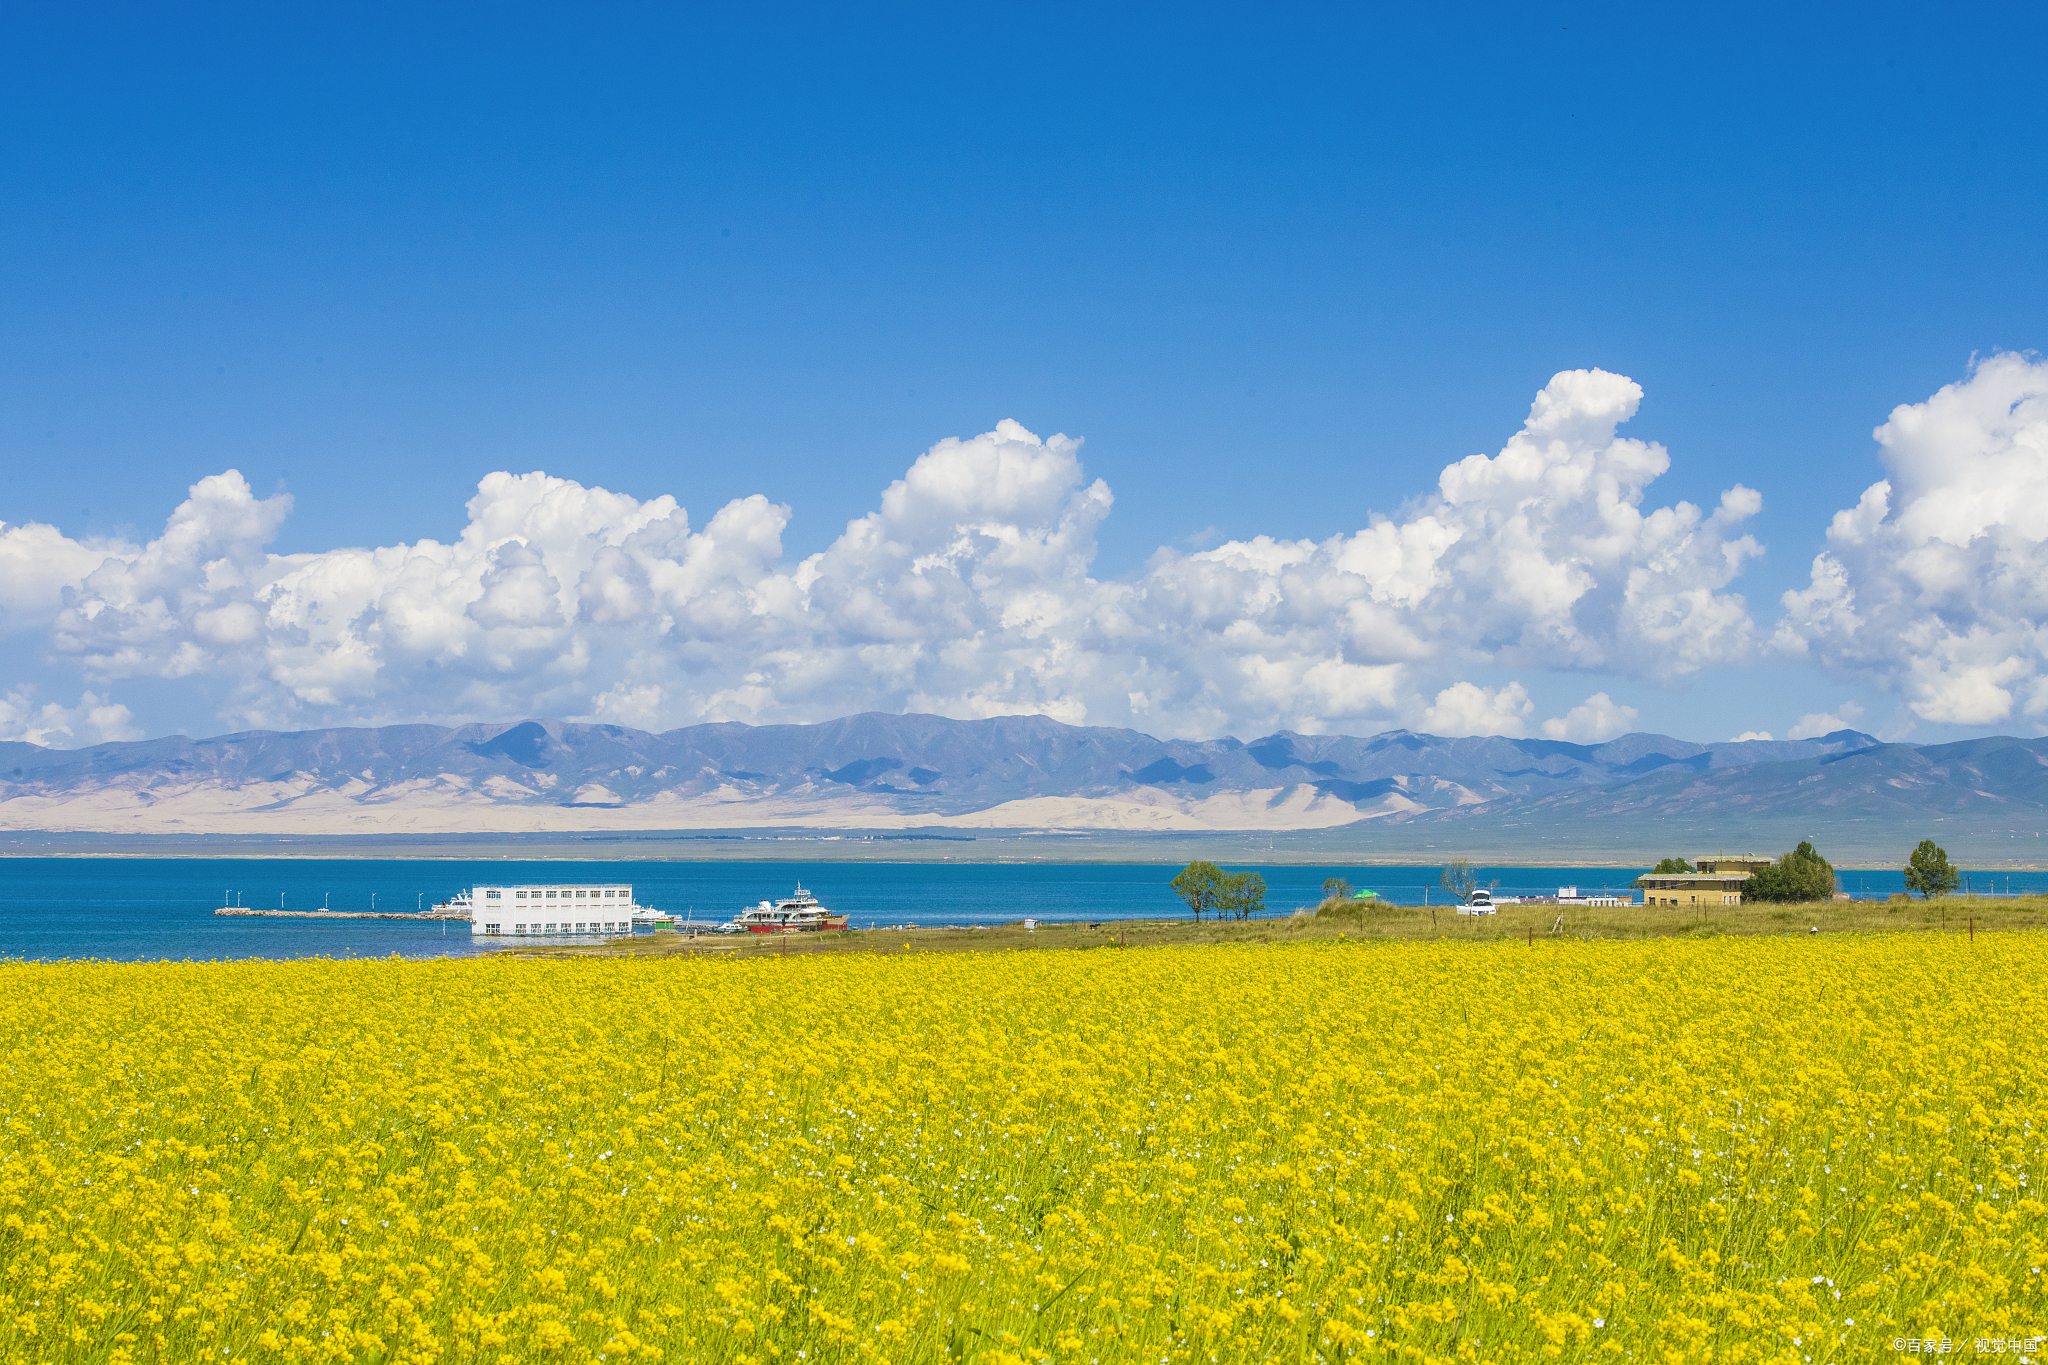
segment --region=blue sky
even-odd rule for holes
[[[1671,459],[1641,505],[1715,504],[1736,483],[1763,496],[1739,529],[1764,548],[1714,591],[1744,598],[1755,640],[1684,671],[1645,665],[1643,639],[1609,631],[1597,649],[1457,643],[1437,601],[1423,651],[1312,642],[1384,670],[1343,706],[1312,689],[1243,700],[1226,669],[1180,700],[1109,715],[1086,686],[1003,690],[1014,649],[936,681],[893,659],[863,683],[857,640],[830,688],[795,694],[710,655],[804,648],[799,638],[702,637],[697,665],[522,690],[516,649],[466,689],[420,685],[430,659],[306,683],[243,633],[110,645],[26,606],[11,613],[6,669],[17,733],[81,742],[92,708],[127,707],[127,731],[473,716],[485,704],[669,725],[697,718],[814,719],[833,707],[1029,708],[1155,729],[1276,725],[1354,730],[1451,716],[1443,688],[1525,689],[1527,733],[1597,692],[1646,728],[1711,740],[1856,706],[1860,726],[1919,738],[2038,729],[2033,647],[1974,667],[2010,704],[1961,701],[1854,646],[1768,650],[1785,591],[1806,589],[1832,519],[1886,474],[1872,428],[1972,375],[1972,359],[2041,348],[2048,309],[2040,10],[2028,7],[1749,8],[1652,15],[1635,6],[1458,10],[1035,8],[976,18],[946,7],[740,11],[113,9],[16,13],[1,86],[0,521],[53,526],[71,543],[146,545],[199,480],[234,468],[258,499],[289,491],[267,553],[456,541],[486,474],[532,472],[687,508],[693,528],[751,493],[788,506],[778,563],[827,551],[934,442],[992,431],[1000,419],[1084,439],[1073,486],[1105,480],[1115,509],[1091,522],[1090,582],[1141,583],[1163,546],[1182,557],[1235,540],[1328,538],[1419,515],[1446,464],[1503,450],[1554,373],[1595,368],[1634,379],[1642,404],[1620,435],[1662,443]],[[575,649],[574,587],[540,547],[568,632],[542,654]],[[1979,603],[2018,639],[2033,607]],[[1183,654],[1151,653],[1153,671],[1192,670]]]

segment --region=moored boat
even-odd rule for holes
[[[807,932],[847,928],[849,917],[843,914],[834,914],[820,904],[815,896],[799,884],[791,895],[778,901],[764,900],[742,911],[731,921],[721,927],[722,931],[761,934]]]

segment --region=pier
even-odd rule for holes
[[[270,917],[332,919],[340,918],[415,921],[451,921],[466,922],[471,918],[467,912],[441,909],[410,912],[344,911],[326,909],[297,911],[293,910],[225,907],[212,912],[217,916],[240,917]]]

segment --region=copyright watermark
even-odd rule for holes
[[[2009,1354],[2025,1358],[2037,1356],[2048,1343],[2048,1335],[2017,1338],[1984,1338],[1953,1340],[1944,1336],[1923,1338],[1895,1337],[1891,1343],[1893,1351],[1911,1354],[1944,1354],[1970,1352],[1980,1355]]]

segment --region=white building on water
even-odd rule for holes
[[[1560,886],[1555,897],[1495,897],[1491,903],[1495,905],[1518,904],[1551,904],[1596,907],[1633,906],[1633,896],[1626,894],[1593,893],[1581,894],[1578,886]]]
[[[626,934],[633,931],[636,909],[630,884],[528,884],[474,887],[470,894],[470,917],[473,936],[588,935]]]

